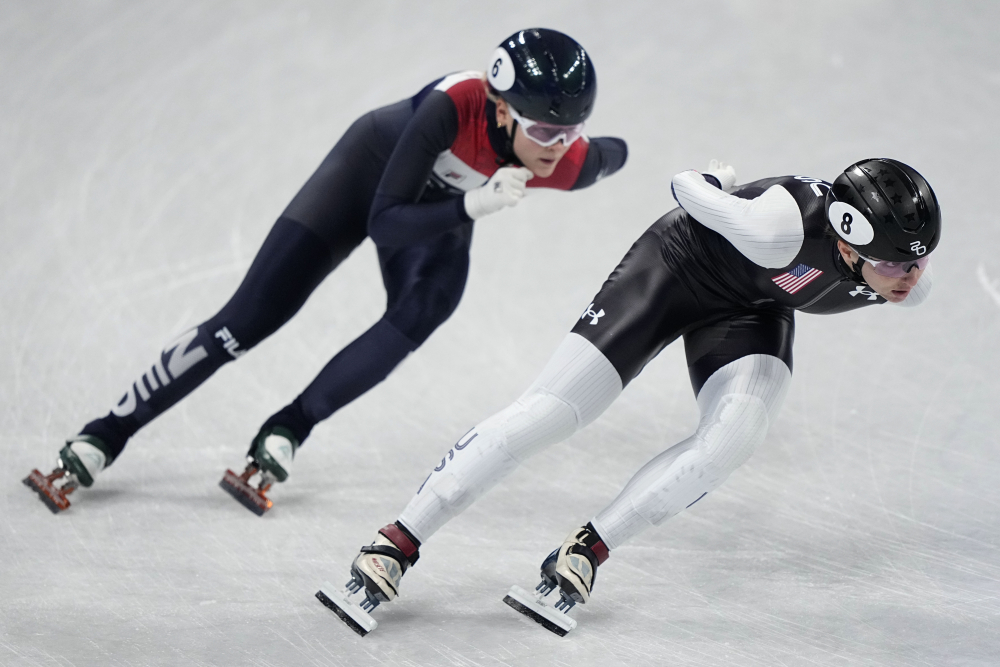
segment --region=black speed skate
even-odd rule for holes
[[[419,559],[419,543],[401,523],[397,522],[382,528],[372,545],[361,548],[361,552],[351,566],[351,578],[341,590],[327,582],[314,596],[332,611],[353,630],[363,637],[376,628],[378,624],[370,614],[380,603],[390,601],[398,595],[398,589],[402,574]],[[364,596],[354,602],[350,597],[364,590]]]
[[[571,533],[560,548],[550,553],[543,562],[541,568],[541,581],[532,594],[517,586],[512,586],[503,601],[520,613],[530,618],[557,635],[564,636],[576,627],[578,622],[567,614],[578,603],[583,604],[588,601],[596,576],[597,566],[607,560],[609,551],[590,523]],[[560,597],[553,602],[546,598],[558,588]]]

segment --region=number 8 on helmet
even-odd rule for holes
[[[920,262],[935,249],[940,239],[941,213],[936,196],[925,178],[908,165],[892,159],[878,158],[862,160],[852,165],[835,179],[826,201],[828,219],[833,230],[862,257],[873,264],[890,265],[877,271],[882,274],[894,265]]]

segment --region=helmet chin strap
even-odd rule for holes
[[[863,277],[862,268],[865,262],[864,258],[859,255],[856,262],[852,265],[848,264],[846,260],[842,259],[853,280],[867,286],[871,287]]]
[[[501,164],[514,164],[519,166],[523,166],[520,160],[517,156],[514,150],[513,143],[515,133],[518,126],[518,122],[515,118],[509,132],[504,126],[503,131],[505,139],[505,154],[500,156]]]
[[[516,155],[513,148],[513,138],[518,122],[514,119],[514,124],[509,132],[506,126],[498,121],[495,126],[491,122],[487,122],[487,133],[490,137],[490,142],[497,153],[496,164],[500,166],[514,165],[523,166],[521,162]],[[496,103],[488,98],[487,103],[487,114],[496,114]]]

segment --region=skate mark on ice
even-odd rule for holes
[[[984,265],[981,263],[977,268],[976,274],[980,284],[984,290],[994,301],[999,308],[1000,306],[1000,281],[992,282],[986,272]]]

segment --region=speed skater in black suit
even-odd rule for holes
[[[431,82],[413,97],[373,111],[356,120],[276,221],[237,292],[215,316],[169,343],[106,415],[87,424],[60,450],[58,466],[50,476],[35,471],[25,481],[55,513],[70,506],[66,495],[79,485],[86,487],[119,456],[131,435],[194,390],[224,364],[241,356],[289,321],[323,279],[368,236],[375,242],[387,296],[385,315],[335,356],[297,398],[267,419],[251,442],[247,467],[240,476],[228,470],[221,485],[255,513],[262,514],[272,505],[265,493],[272,483],[287,479],[294,456],[314,426],[382,381],[409,353],[417,349],[455,310],[465,287],[474,220],[517,204],[527,188],[582,189],[619,170],[627,158],[626,142],[616,138],[587,138],[584,125],[596,101],[597,78],[589,55],[575,40],[555,30],[531,29],[514,34],[496,49],[486,71],[458,72]]]
[[[695,503],[717,487],[761,445],[791,383],[794,312],[832,314],[885,303],[914,307],[925,300],[932,286],[928,258],[939,242],[941,219],[938,203],[929,183],[911,167],[891,159],[867,159],[850,166],[831,183],[802,175],[762,179],[727,192],[735,182],[735,171],[722,167],[704,175],[688,170],[672,178],[673,193],[680,206],[659,219],[636,241],[534,382],[513,404],[472,428],[446,453],[393,524],[385,526],[354,561],[346,591],[325,586],[317,595],[362,635],[377,625],[367,611],[397,595],[401,577],[418,558],[420,545],[525,460],[594,421],[662,348],[683,336],[689,374],[700,412],[699,426],[690,437],[668,448],[641,468],[612,502],[571,535],[541,563],[541,582],[533,595],[514,586],[505,601],[554,632],[565,635],[576,623],[565,611],[590,599],[597,569],[616,548]],[[359,606],[350,596],[364,590]],[[554,606],[545,597],[558,589]]]

